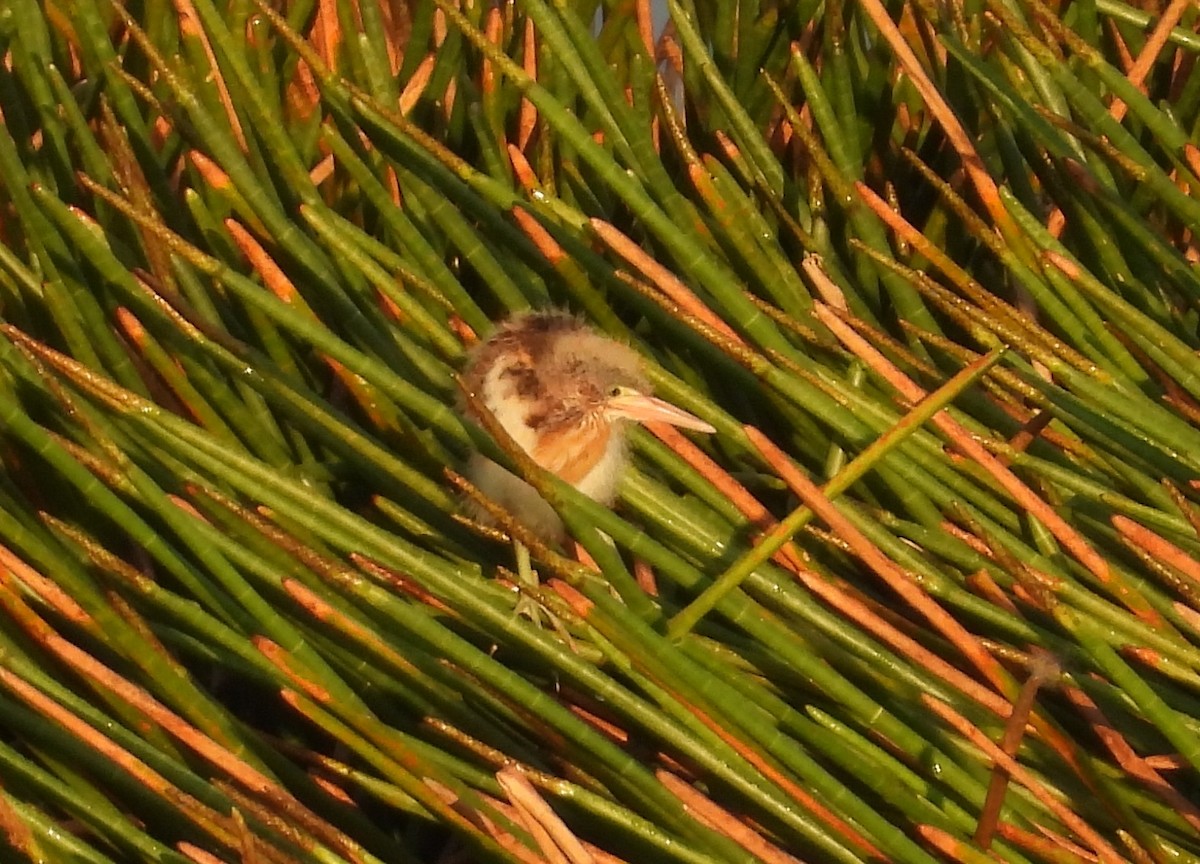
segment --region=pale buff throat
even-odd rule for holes
[[[650,394],[638,354],[631,347],[598,334],[576,317],[558,310],[517,314],[502,322],[491,336],[473,351],[462,377],[467,390],[476,394],[504,429],[535,462],[597,501],[610,504],[626,463],[625,428],[628,422],[663,422],[695,431],[714,432],[712,425]],[[477,454],[468,467],[468,477],[480,490],[545,539],[560,540],[565,530],[551,507],[524,481]],[[481,419],[467,406],[465,414],[477,422]],[[484,513],[474,515],[487,521]]]

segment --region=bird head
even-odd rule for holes
[[[577,414],[583,422],[596,422],[619,425],[625,422],[661,422],[687,429],[710,433],[716,431],[710,424],[666,401],[649,395],[650,385],[642,371],[641,357],[629,346],[600,335],[573,319],[568,319],[573,326],[564,329],[546,352],[543,374],[548,390],[566,412]]]

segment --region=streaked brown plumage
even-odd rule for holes
[[[490,337],[473,351],[463,375],[464,385],[483,402],[518,445],[538,463],[590,497],[605,504],[612,502],[626,459],[624,426],[629,422],[659,421],[698,431],[713,432],[713,427],[693,415],[649,395],[649,384],[641,370],[640,356],[630,347],[598,334],[576,317],[556,310],[517,314],[502,322]],[[545,539],[556,540],[562,536],[563,525],[553,510],[528,484],[479,454],[474,454],[466,472],[473,483]],[[479,420],[468,408],[467,416]]]

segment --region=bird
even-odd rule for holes
[[[597,332],[578,316],[556,309],[516,313],[498,324],[490,336],[471,350],[461,378],[464,390],[475,395],[516,443],[535,462],[601,504],[611,505],[628,458],[626,435],[629,423],[661,422],[704,433],[715,433],[714,427],[697,416],[652,395],[639,353],[628,345]],[[531,485],[476,451],[466,467],[466,476],[482,493],[509,512],[542,540],[560,544],[567,536],[561,519]],[[481,422],[476,409],[466,401],[459,407],[470,420]],[[479,507],[473,515],[481,522],[491,521]]]

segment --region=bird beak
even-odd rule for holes
[[[708,433],[716,433],[714,427],[696,416],[665,401],[654,397],[638,393],[625,393],[609,399],[606,405],[606,412],[612,417],[630,420],[641,423],[650,422],[660,422],[681,428]]]

